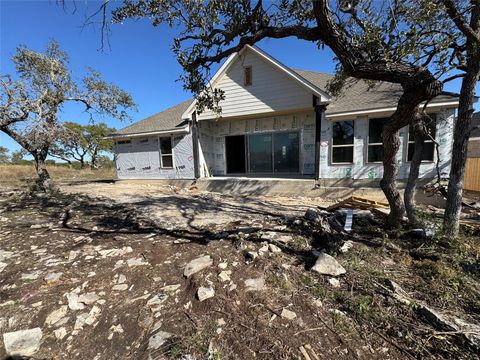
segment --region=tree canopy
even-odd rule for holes
[[[39,178],[38,185],[44,188],[49,186],[49,175],[44,165],[50,146],[58,137],[62,121],[60,117],[61,111],[66,103],[78,103],[90,115],[91,121],[95,121],[95,116],[107,116],[122,120],[129,118],[127,111],[137,108],[131,96],[125,91],[103,80],[98,72],[92,69],[88,69],[87,75],[77,82],[68,67],[69,61],[67,53],[62,50],[57,42],[51,40],[44,53],[37,52],[24,46],[18,48],[12,59],[16,69],[17,77],[14,81],[13,75],[3,75],[0,79],[0,130],[11,137],[33,156]]]

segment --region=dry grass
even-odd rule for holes
[[[113,168],[93,170],[89,169],[82,169],[82,170],[70,168],[63,166],[47,166],[48,171],[53,179],[59,181],[83,180],[96,179],[111,179],[116,177],[115,169]],[[33,165],[12,165],[0,165],[0,185],[18,185],[28,183],[32,181],[36,178],[35,170]]]

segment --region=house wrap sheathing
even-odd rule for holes
[[[290,69],[257,48],[248,46],[240,52],[231,56],[213,77],[211,85],[224,91],[226,98],[219,103],[223,110],[220,115],[207,111],[195,115],[195,100],[188,100],[121,130],[115,135],[118,179],[195,179],[195,153],[193,144],[198,133],[198,177],[226,176],[285,177],[332,179],[378,179],[382,177],[382,162],[377,155],[372,161],[370,152],[380,151],[381,146],[372,145],[372,124],[391,115],[401,94],[401,89],[397,84],[379,83],[372,88],[366,82],[350,79],[341,96],[331,97],[325,90],[333,75],[307,71]],[[436,159],[442,175],[448,175],[452,146],[453,125],[458,98],[455,94],[445,93],[430,101],[426,109],[436,120],[433,134],[439,150],[433,154],[433,143],[429,148],[432,152],[420,166],[420,178],[432,178],[436,176]],[[401,145],[397,157],[400,179],[407,179],[409,171],[409,127],[400,130]],[[342,138],[338,133],[341,124],[348,124],[351,131]],[[264,148],[257,149],[262,135],[266,138]],[[247,84],[245,78],[246,72],[249,76]]]

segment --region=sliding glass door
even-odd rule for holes
[[[253,173],[265,173],[272,172],[272,134],[257,134],[255,135],[249,135],[248,139],[249,155],[249,171]]]
[[[274,144],[274,172],[295,173],[299,172],[299,136],[298,132],[282,132],[280,133],[275,133],[273,138]]]
[[[256,134],[248,136],[248,168],[250,173],[299,173],[299,132],[279,132],[277,133]]]

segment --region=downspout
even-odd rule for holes
[[[317,96],[313,94],[313,105],[315,113],[315,180],[318,181],[321,175],[320,162],[320,151],[321,131],[321,127],[322,119],[324,118],[326,106],[324,105],[318,105],[319,100]]]
[[[200,171],[199,150],[199,145],[198,130],[198,124],[195,110],[192,114],[192,138],[193,152],[194,170],[194,174],[195,180],[199,179],[200,177]]]

